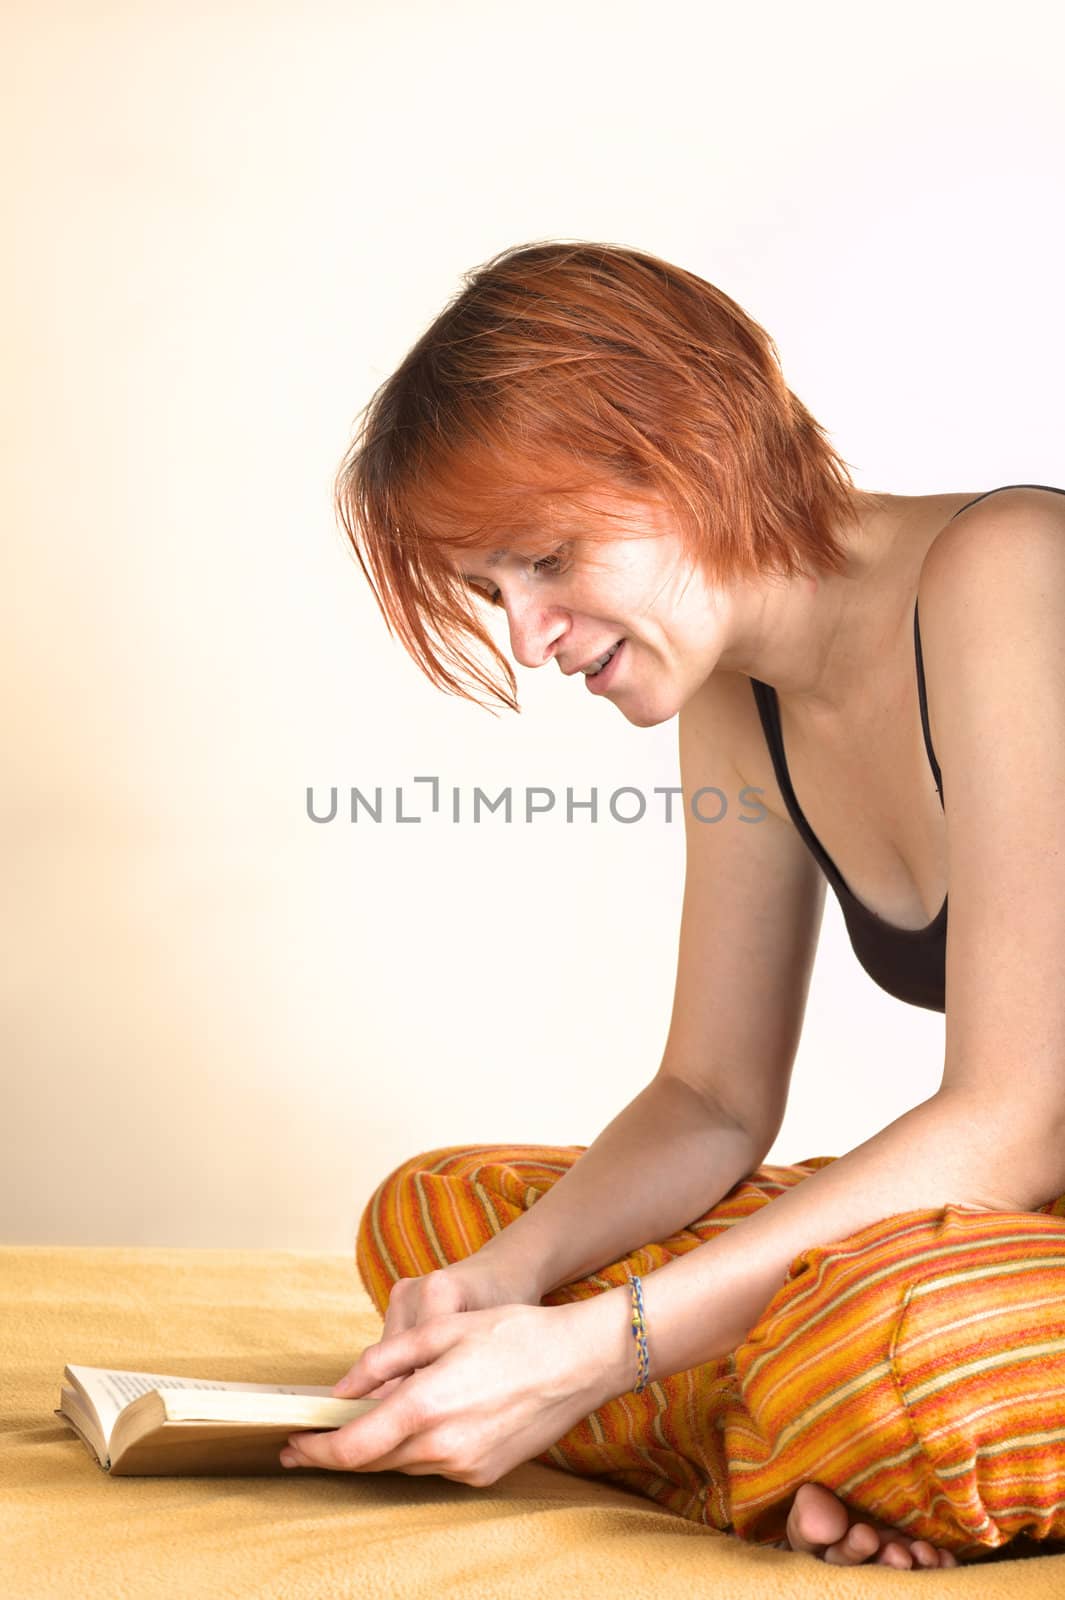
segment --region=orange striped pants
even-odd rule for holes
[[[626,1393],[592,1413],[535,1460],[629,1488],[692,1520],[758,1543],[780,1543],[793,1495],[805,1480],[824,1484],[857,1513],[973,1560],[1013,1541],[1065,1539],[1065,1201],[1064,1196],[1028,1213],[984,1212],[956,1205],[892,1215],[838,1242],[803,1250],[743,1344],[730,1354],[655,1382],[641,1395]],[[359,1225],[356,1259],[361,1279],[382,1316],[394,1282],[466,1258],[538,1199],[574,1163],[584,1146],[447,1147],[416,1156],[389,1174],[374,1192]],[[822,1156],[787,1166],[762,1165],[686,1229],[543,1297],[545,1306],[583,1299],[627,1282],[627,1268],[644,1275],[706,1241],[835,1158]]]

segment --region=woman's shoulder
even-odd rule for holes
[[[979,560],[981,551],[995,540],[1013,540],[1018,548],[1028,529],[1034,539],[1045,535],[1053,541],[1065,536],[1065,488],[1034,484],[1007,484],[965,492],[885,497],[890,504],[885,605],[910,633],[916,603],[923,618],[935,584],[935,572],[943,572],[949,587],[951,567],[970,559]]]
[[[987,599],[998,606],[1000,620],[1008,624],[1011,601],[1010,585],[1001,588],[996,575],[1025,562],[1037,569],[1046,562],[1049,574],[1056,574],[1065,555],[1065,490],[1046,485],[1015,484],[984,492],[962,504],[930,540],[920,562],[915,595],[922,625],[932,621],[930,607],[945,611],[965,593],[993,588],[996,592]],[[1011,599],[1023,607],[1027,602],[1027,592],[1021,587]]]
[[[931,494],[882,496],[882,503],[889,513],[890,543],[898,549],[925,559],[950,528],[960,532],[979,525],[1002,525],[1019,520],[1044,519],[1065,527],[1065,488],[1049,485],[1021,483]]]
[[[933,551],[966,543],[971,530],[977,528],[1045,527],[1049,530],[1065,529],[1065,487],[1022,483],[1001,485],[970,494],[945,497],[956,502],[930,542],[926,562]],[[943,497],[915,497],[939,502]]]

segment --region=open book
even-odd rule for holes
[[[104,1469],[114,1475],[255,1475],[286,1471],[278,1458],[292,1432],[336,1429],[383,1402],[375,1399],[334,1398],[329,1388],[232,1382],[67,1365],[57,1415],[76,1431]]]

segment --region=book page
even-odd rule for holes
[[[119,1413],[129,1402],[150,1391],[168,1389],[193,1390],[220,1390],[331,1397],[331,1387],[246,1383],[68,1365],[66,1375],[81,1386],[96,1410],[105,1442],[109,1442],[114,1423]]]

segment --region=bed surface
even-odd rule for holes
[[[1065,1596],[1065,1554],[916,1574],[879,1567],[837,1568],[803,1555],[752,1546],[680,1519],[625,1491],[539,1466],[523,1466],[489,1488],[473,1489],[438,1477],[306,1471],[267,1479],[111,1479],[53,1412],[66,1362],[250,1381],[331,1385],[363,1346],[378,1338],[381,1323],[345,1257],[281,1251],[0,1246],[0,1343],[4,1364],[0,1435],[0,1570],[9,1600],[70,1600],[70,1596],[264,1597],[268,1600],[423,1600],[563,1596],[757,1600],[909,1595],[1024,1600]]]

